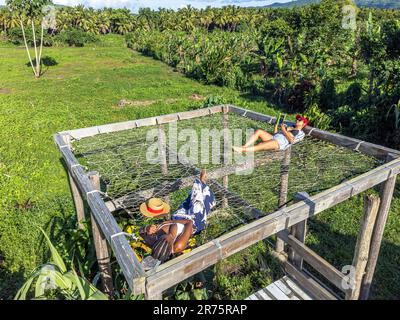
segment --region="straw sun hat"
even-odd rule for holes
[[[169,213],[170,212],[170,208],[169,204],[165,203],[165,202],[158,198],[152,198],[145,202],[140,205],[140,211],[144,216],[152,218],[157,217],[159,217]]]

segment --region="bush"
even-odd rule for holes
[[[98,41],[97,37],[91,34],[85,32],[79,29],[71,29],[62,32],[56,36],[56,39],[61,42],[70,46],[79,47],[83,47],[85,44],[97,42]]]
[[[331,117],[321,111],[317,104],[312,104],[306,111],[305,115],[310,122],[310,125],[317,128],[324,130],[328,130],[332,121]]]
[[[360,84],[356,82],[350,85],[347,90],[344,96],[344,103],[353,107],[357,110],[360,106],[360,101],[362,94],[362,88]]]
[[[319,103],[321,110],[326,112],[328,110],[333,109],[336,107],[336,103],[337,97],[335,84],[333,79],[324,79],[321,84],[321,87],[319,95]]]
[[[23,33],[21,28],[20,27],[16,27],[16,28],[9,29],[7,32],[7,40],[15,45],[24,45]],[[28,45],[32,47],[34,44],[33,37],[32,28],[26,28],[25,30],[25,34]],[[49,47],[53,45],[53,38],[54,38],[51,34],[45,33],[44,36],[43,40],[43,44],[44,46]],[[36,29],[35,31],[36,39],[36,45],[39,46],[40,44],[40,30]]]

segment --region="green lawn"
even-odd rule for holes
[[[58,65],[49,68],[41,79],[35,80],[28,66],[24,48],[0,45],[0,196],[0,298],[12,298],[26,275],[44,260],[47,248],[36,226],[43,226],[50,230],[54,241],[61,244],[68,240],[64,234],[57,231],[74,221],[74,209],[64,168],[51,136],[59,131],[177,112],[186,110],[199,103],[190,99],[193,94],[205,96],[222,96],[235,104],[269,114],[277,114],[260,99],[244,97],[236,90],[204,85],[184,77],[162,63],[133,52],[125,48],[122,37],[106,37],[100,45],[81,48],[46,48],[44,54],[56,59]],[[357,198],[323,214],[312,222],[309,244],[338,266],[350,263],[362,207],[361,199]],[[264,259],[262,253],[269,250],[261,243],[246,250],[243,256],[235,256],[216,267],[218,271],[214,281],[219,286],[217,290],[220,297],[242,297],[255,287],[267,284],[273,274],[279,273],[279,268],[271,258]],[[400,263],[400,199],[396,198],[388,224],[374,289],[374,298],[395,298],[400,296],[400,275],[397,268]],[[141,102],[138,106],[115,107],[120,99],[136,100]],[[57,222],[50,227],[55,217]]]

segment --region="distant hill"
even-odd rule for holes
[[[384,9],[400,9],[400,0],[355,0],[355,3],[360,7],[372,7]],[[319,0],[296,0],[291,2],[283,3],[274,3],[265,7],[274,8],[289,8],[303,6],[318,3],[321,1]]]

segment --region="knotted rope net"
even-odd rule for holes
[[[73,143],[73,150],[81,164],[89,171],[98,171],[101,176],[101,189],[104,201],[119,212],[119,217],[125,217],[132,224],[138,227],[158,222],[140,215],[139,204],[151,197],[159,197],[170,203],[172,212],[185,200],[191,188],[191,183],[198,174],[196,169],[207,169],[210,176],[216,171],[236,164],[224,164],[224,135],[220,133],[224,130],[224,115],[220,113],[174,123],[165,125],[139,128],[85,138]],[[253,220],[278,210],[282,170],[282,161],[277,152],[258,152],[253,160],[259,164],[248,174],[237,174],[230,172],[228,182],[220,175],[214,179],[210,179],[208,183],[216,196],[217,206],[209,217],[206,230],[196,237],[197,244],[201,245]],[[314,195],[366,172],[380,165],[377,159],[345,148],[307,136],[302,142],[292,147],[289,174],[287,201],[292,201],[295,193],[303,191]],[[246,130],[262,128],[272,134],[274,126],[234,114],[228,114],[227,126],[237,139],[232,143],[236,144],[246,142]],[[166,163],[149,163],[147,154],[156,148],[160,131],[165,133],[163,145],[168,145],[164,152],[158,154],[159,159],[164,158]],[[185,156],[183,163],[172,161],[174,153],[182,154],[187,153],[188,147],[198,151]],[[170,132],[176,133],[182,139],[177,141],[175,151],[171,152]],[[212,163],[215,152],[203,152],[207,148],[221,151],[217,157],[222,161]],[[201,141],[204,131],[213,129],[215,134],[211,133],[212,139]],[[153,138],[149,139],[149,130],[153,130]],[[251,209],[259,209],[258,215]],[[274,160],[262,160],[276,157]]]

